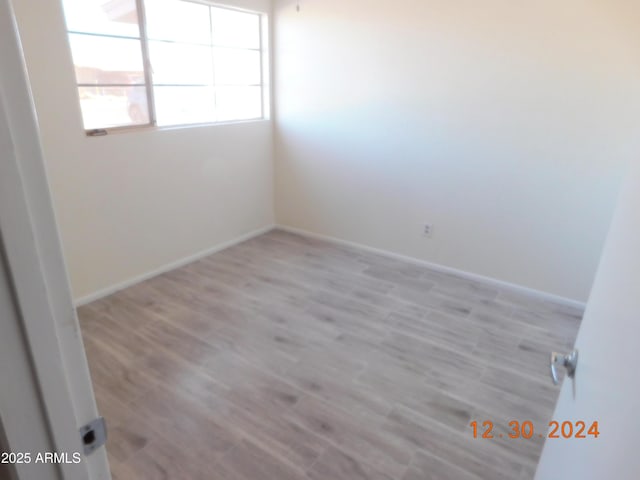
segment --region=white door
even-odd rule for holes
[[[0,420],[6,437],[3,441],[14,455],[8,459],[16,462],[15,469],[21,479],[110,480],[105,450],[101,448],[85,456],[79,428],[97,417],[97,410],[54,217],[39,140],[38,129],[13,13],[10,0],[0,0],[0,366]],[[57,453],[57,457],[42,457],[48,464],[38,463],[38,455]],[[75,462],[79,453],[80,463]]]
[[[640,348],[640,164],[630,168],[626,185],[621,195],[583,322],[575,345],[580,352],[574,382],[565,379],[553,419],[560,423],[584,421],[588,428],[597,420],[599,436],[588,435],[583,439],[575,438],[575,427],[573,438],[564,438],[560,431],[557,440],[547,438],[535,480],[584,480],[597,479],[636,480],[640,478]]]

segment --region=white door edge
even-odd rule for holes
[[[78,428],[98,416],[88,368],[63,257],[45,171],[36,118],[14,15],[9,0],[0,0],[0,158],[0,227],[9,277],[13,288],[15,302],[33,366],[34,376],[40,391],[43,412],[56,451],[71,453],[83,450]],[[101,448],[78,464],[59,464],[62,480],[110,480],[105,450]],[[10,443],[13,433],[5,424],[6,434]]]

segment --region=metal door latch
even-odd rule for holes
[[[99,417],[79,429],[84,449],[84,454],[88,455],[106,443],[107,437],[107,431],[106,422],[103,417]]]
[[[578,350],[574,350],[567,355],[563,355],[555,352],[551,352],[550,365],[550,372],[552,380],[555,386],[559,384],[558,372],[557,370],[558,366],[565,368],[569,377],[570,378],[574,378],[578,360]]]

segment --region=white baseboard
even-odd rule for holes
[[[270,225],[260,229],[249,232],[235,238],[189,256],[167,264],[151,271],[98,291],[75,300],[75,307],[82,306],[110,295],[124,289],[167,272],[181,267],[230,247],[273,230],[276,225]]]
[[[481,282],[501,288],[520,293],[561,305],[585,309],[586,303],[570,299],[509,282],[453,268],[385,250],[293,227],[277,224],[279,225],[270,225],[254,231],[246,233],[231,240],[170,263],[146,273],[111,286],[75,300],[76,307],[82,306],[110,295],[124,289],[172,270],[183,266],[270,231],[275,228],[292,233],[333,243],[352,247],[384,256],[409,262],[426,267],[439,272],[452,274],[467,279]]]
[[[345,240],[338,238],[284,225],[277,224],[275,228],[299,235],[326,241],[359,249],[387,257],[401,260],[429,268],[438,272],[452,274],[469,280],[478,281],[490,285],[526,295],[543,300],[566,306],[584,309],[586,304],[580,301],[571,299],[501,280],[453,268],[412,257]]]

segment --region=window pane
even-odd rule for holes
[[[216,95],[217,117],[218,121],[223,121],[249,119],[262,118],[262,108],[261,87],[220,87],[216,89]]]
[[[160,86],[154,88],[154,93],[157,119],[158,125],[170,125],[204,123],[215,121],[214,98],[212,87],[172,87]]]
[[[245,50],[234,48],[214,48],[215,78],[216,84],[229,85],[259,85],[261,82],[261,65],[260,52],[252,50]]]
[[[167,40],[210,45],[211,41],[209,11],[209,6],[180,0],[150,0],[145,2],[145,6],[147,29],[147,34],[150,39],[161,40]]]
[[[221,8],[212,7],[212,14],[213,40],[214,45],[221,46],[248,48],[260,49],[260,16],[256,14],[242,12]]]
[[[66,21],[68,30],[82,32],[126,36],[139,37],[138,19],[135,0],[63,0]]]
[[[78,34],[70,34],[69,36],[76,73],[78,83],[127,84],[137,84],[144,83],[143,65],[140,41],[133,39],[126,39]]]
[[[145,87],[79,87],[79,93],[81,107],[85,129],[110,128],[108,127],[148,124],[149,120]]]
[[[183,44],[151,41],[149,44],[154,84],[190,84],[211,85],[213,80],[213,67],[210,47],[188,44]]]

